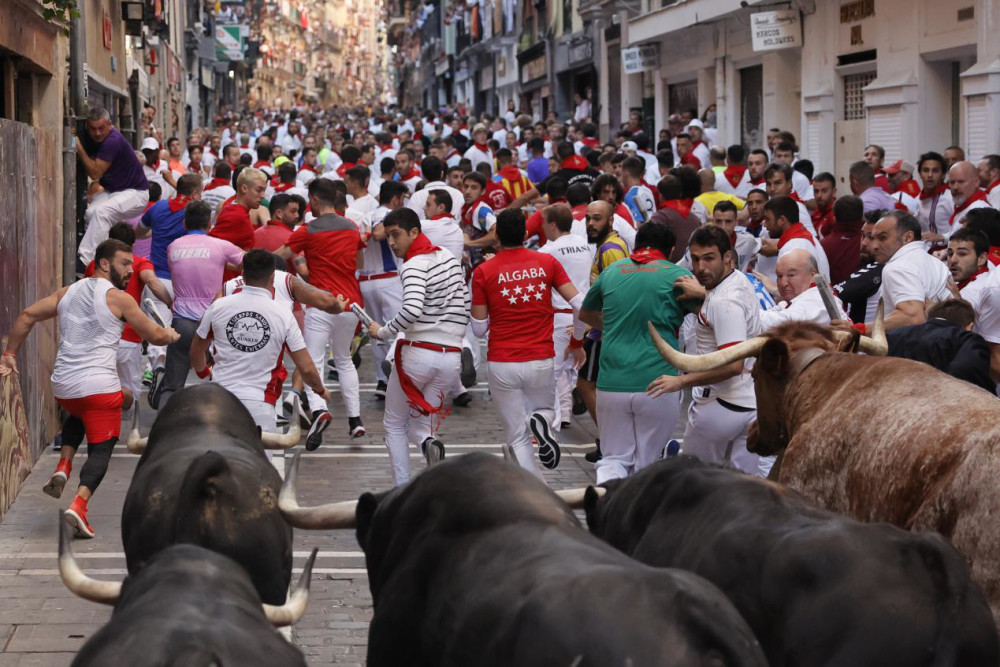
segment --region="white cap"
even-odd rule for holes
[[[623,151],[627,150],[636,151],[638,150],[638,146],[636,142],[632,141],[626,141],[620,146]]]
[[[703,122],[697,118],[693,118],[688,124],[685,128],[696,127],[703,130],[704,126]]]
[[[158,143],[156,139],[152,137],[147,137],[143,139],[140,150],[154,150],[158,151],[160,148]]]

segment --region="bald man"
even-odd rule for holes
[[[956,162],[948,171],[948,184],[954,203],[954,211],[949,221],[950,229],[945,233],[946,241],[951,232],[960,227],[968,211],[978,208],[990,207],[985,191],[980,189],[980,180],[978,171],[975,165],[967,161]]]
[[[807,321],[822,325],[829,325],[831,320],[814,281],[819,269],[815,258],[809,251],[802,249],[795,249],[781,256],[778,260],[776,271],[777,279],[777,291],[781,300],[777,307],[761,313],[761,321],[765,329],[769,329],[780,324],[793,321]],[[848,319],[839,302],[835,300],[839,319]]]

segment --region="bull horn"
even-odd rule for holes
[[[884,301],[880,298],[877,308],[876,315],[872,329],[871,336],[863,336],[859,339],[858,350],[872,356],[886,356],[888,352],[888,344],[885,332],[884,315]]]
[[[687,372],[697,372],[714,370],[735,361],[755,356],[761,350],[767,339],[763,337],[756,337],[731,346],[724,349],[702,355],[691,355],[679,352],[662,339],[656,328],[651,322],[647,322],[650,334],[656,347],[665,360],[677,369]]]
[[[301,429],[298,416],[299,412],[299,398],[298,394],[293,394],[292,416],[290,423],[289,430],[284,433],[261,432],[260,437],[266,449],[287,449],[293,447],[299,443],[301,436]]]
[[[276,627],[282,627],[295,624],[304,614],[307,608],[312,571],[319,549],[314,547],[305,565],[303,571],[295,588],[284,605],[277,606],[265,604],[262,605],[265,616]]]
[[[111,605],[116,604],[119,598],[122,586],[121,582],[102,581],[93,579],[84,574],[76,562],[72,549],[72,542],[71,529],[64,512],[59,511],[60,534],[59,539],[59,555],[58,559],[60,575],[64,584],[71,592],[84,599],[94,602]]]
[[[599,497],[603,497],[606,493],[605,487],[595,486],[593,487],[588,487],[567,489],[559,490],[555,492],[571,509],[579,509],[583,508],[585,495],[587,488],[593,488]]]
[[[281,490],[278,503],[279,509],[288,523],[295,528],[319,530],[326,529],[348,529],[356,527],[356,513],[357,501],[347,501],[305,508],[299,506],[296,496],[296,481],[301,456],[301,452],[297,452],[290,467],[286,471],[286,477]]]
[[[140,437],[139,424],[139,407],[137,398],[135,401],[131,428],[128,439],[126,443],[127,448],[130,453],[141,455],[145,450],[148,438]]]

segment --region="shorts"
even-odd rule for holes
[[[97,443],[120,437],[120,432],[124,395],[122,391],[111,393],[99,394],[75,398],[56,398],[57,402],[71,415],[78,418],[83,422],[88,443]]]
[[[579,371],[579,378],[596,384],[598,378],[600,361],[601,339],[594,340],[588,337],[584,341],[584,349],[586,356],[585,362],[583,366]]]

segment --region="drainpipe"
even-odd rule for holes
[[[75,281],[76,274],[78,226],[82,220],[83,205],[86,200],[86,178],[81,175],[82,169],[78,164],[75,138],[87,111],[86,35],[84,21],[85,1],[76,4],[80,16],[72,20],[70,27],[70,65],[69,69],[70,91],[69,113],[65,119],[63,131],[63,176],[64,180],[63,197],[63,259],[62,263],[63,285],[68,285]]]

